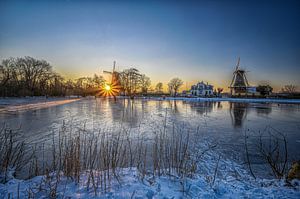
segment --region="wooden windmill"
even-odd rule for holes
[[[231,92],[231,94],[236,94],[247,93],[247,89],[249,86],[248,79],[247,81],[246,75],[246,71],[240,68],[240,58],[238,58],[238,62],[237,63],[236,68],[233,74],[233,78],[229,88],[230,88]]]
[[[116,66],[116,61],[114,61],[113,64],[113,70],[111,71],[103,71],[104,74],[108,74],[111,75],[111,83],[109,84],[114,85],[118,85],[120,83],[119,78],[119,72],[117,72],[115,68]]]
[[[103,71],[104,74],[108,74],[111,75],[111,81],[110,83],[106,83],[102,93],[102,95],[107,96],[113,96],[115,99],[115,96],[119,94],[121,90],[120,75],[120,73],[116,71],[116,61],[114,61],[113,64],[113,70],[111,71]]]

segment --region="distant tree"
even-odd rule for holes
[[[49,96],[79,95],[85,96],[86,95],[96,95],[103,86],[105,82],[104,78],[95,74],[93,77],[81,77],[75,80],[71,80],[65,81],[64,78],[54,71],[53,72],[52,67],[47,61],[33,58],[28,56],[26,57],[3,59],[0,65],[0,96],[16,96],[37,95],[35,96],[44,95]],[[130,96],[138,92],[147,93],[150,87],[151,82],[149,77],[142,75],[136,68],[130,68],[118,73],[121,85],[118,85],[118,89],[123,89],[125,93]]]
[[[70,95],[75,94],[74,90],[75,86],[73,81],[70,79],[66,82],[65,83],[66,95]]]
[[[223,91],[223,88],[217,88],[217,95],[220,96]]]
[[[94,85],[92,86],[98,88],[99,88],[103,86],[105,82],[104,78],[101,76],[96,75],[98,74],[94,74],[93,80],[92,80]]]
[[[158,84],[157,82],[155,89],[157,93],[162,93],[163,85],[160,81]]]
[[[3,60],[0,66],[0,89],[2,92],[1,91],[0,95],[4,96],[7,95],[8,89],[8,85],[13,77],[12,78],[13,72],[12,74],[13,66],[13,58],[9,58],[11,59],[7,59]]]
[[[26,56],[28,57],[3,59],[0,69],[0,84],[1,90],[5,90],[5,93],[1,93],[2,95],[7,96],[32,95],[44,95],[47,91],[49,89],[49,85],[51,80],[54,76],[54,72],[52,71],[52,67],[47,61],[41,60]]]
[[[131,69],[127,69],[121,72],[120,72],[119,76],[121,85],[126,95],[131,96],[135,94],[140,87],[141,86],[140,81],[141,83],[141,76],[142,76],[138,70],[134,68],[129,68]]]
[[[140,76],[140,84],[141,90],[143,94],[147,94],[149,88],[151,84],[151,82],[150,78],[143,74],[143,75]]]
[[[63,96],[65,95],[65,91],[64,78],[59,75],[60,74],[55,74],[52,78],[52,82],[50,86],[50,92],[47,92],[51,94],[49,95],[56,96]]]
[[[172,78],[168,84],[170,94],[174,94],[174,96],[176,96],[180,87],[183,85],[183,81],[181,79],[177,78],[173,78],[173,80]]]
[[[270,95],[272,93],[273,89],[270,85],[260,85],[256,87],[256,91],[260,93],[260,95],[265,96]]]
[[[37,86],[40,82],[41,79],[44,79],[44,77],[49,77],[49,74],[53,73],[52,68],[52,66],[47,62],[43,60],[38,60],[34,58],[28,56],[23,58],[18,58],[16,59],[16,63],[17,67],[21,69],[23,73],[23,79],[26,92],[30,93],[32,95],[39,94],[39,91],[37,90]]]
[[[0,66],[0,85],[1,87],[6,85],[9,81],[11,78],[12,80],[12,68],[13,68],[12,66],[13,62],[12,58],[8,59],[3,60],[1,65]]]
[[[296,92],[296,86],[294,85],[286,85],[282,88],[282,92],[290,94],[292,94]]]

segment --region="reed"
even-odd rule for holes
[[[196,160],[191,157],[192,152],[189,146],[189,132],[179,128],[168,129],[164,126],[156,131],[153,139],[147,140],[141,135],[135,136],[131,134],[130,129],[121,128],[116,130],[109,129],[87,130],[84,124],[81,128],[73,128],[72,124],[66,124],[64,121],[58,132],[53,131],[51,144],[50,142],[46,148],[44,143],[39,146],[35,145],[31,148],[32,154],[26,159],[27,163],[23,158],[25,147],[25,142],[19,143],[14,141],[15,137],[12,131],[7,129],[2,129],[0,139],[4,141],[1,147],[1,157],[2,163],[1,168],[1,172],[7,170],[9,166],[21,168],[23,164],[29,164],[29,177],[33,177],[39,175],[45,175],[41,190],[51,190],[47,192],[50,198],[55,198],[57,193],[57,185],[60,181],[62,175],[78,184],[82,183],[81,176],[84,172],[87,175],[86,188],[93,191],[96,196],[99,193],[106,193],[111,189],[112,181],[122,184],[121,172],[123,168],[137,168],[141,181],[145,180],[145,176],[151,176],[155,177],[163,175],[179,177],[181,179],[188,177],[192,177],[196,170]],[[46,158],[44,154],[48,154]]]
[[[26,166],[33,157],[33,153],[27,152],[25,150],[25,143],[21,138],[21,132],[19,128],[17,129],[12,129],[8,127],[4,124],[2,128],[0,130],[0,162],[0,182],[3,183],[7,182],[9,180],[10,176],[15,176],[16,172],[19,171]]]

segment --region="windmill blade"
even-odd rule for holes
[[[249,84],[246,76],[244,76],[246,82],[246,86],[249,86]]]
[[[116,61],[114,61],[113,64],[113,72],[115,72]]]
[[[235,78],[237,76],[234,75],[231,82],[230,86],[231,88],[233,84],[235,80]]]
[[[236,66],[236,70],[238,70],[240,65],[240,57],[238,57],[238,61]]]
[[[108,71],[103,71],[103,73],[108,74],[112,74],[112,72]]]

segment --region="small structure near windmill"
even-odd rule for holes
[[[209,85],[208,83],[205,83],[202,81],[196,84],[191,86],[191,88],[190,93],[194,96],[212,96],[213,94],[213,85]]]
[[[251,93],[255,92],[255,87],[251,87],[248,82],[246,75],[246,71],[240,68],[240,58],[238,58],[238,62],[237,63],[236,68],[233,74],[233,78],[229,88],[230,88],[230,91],[231,95],[237,95]]]

